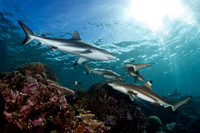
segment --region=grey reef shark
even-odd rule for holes
[[[139,98],[146,101],[150,102],[156,105],[160,105],[165,107],[163,108],[171,107],[174,112],[178,107],[179,107],[188,101],[192,97],[189,97],[184,100],[177,102],[173,104],[170,103],[169,100],[166,100],[154,92],[152,91],[151,84],[152,86],[151,82],[147,81],[149,82],[144,83],[143,85],[139,85],[130,83],[116,82],[111,82],[107,84],[112,87],[112,88],[121,92],[128,95],[132,101],[134,101]]]
[[[108,79],[112,80],[117,81],[123,82],[124,80],[124,78],[120,76],[120,75],[115,72],[111,71],[109,68],[105,69],[92,68],[87,64],[84,62],[82,63],[86,70],[87,70],[87,74],[91,73],[92,71],[95,75],[96,74],[105,78]]]
[[[129,74],[124,76],[133,76],[134,78],[134,83],[138,82],[136,81],[138,80],[142,82],[146,82],[146,80],[144,78],[139,72],[140,69],[150,66],[153,64],[156,64],[154,63],[149,63],[135,64],[135,62],[133,61],[126,63],[124,67],[124,68],[127,72]]]
[[[39,45],[44,44],[49,45],[52,49],[53,50],[57,50],[69,53],[80,57],[79,58],[74,64],[75,65],[80,64],[88,59],[90,60],[94,60],[103,61],[114,60],[118,58],[114,56],[114,55],[92,44],[90,44],[81,40],[81,39],[78,32],[76,31],[74,32],[72,37],[71,39],[55,38],[47,37],[43,35],[42,36],[38,36],[33,33],[27,26],[20,21],[18,19],[18,22],[22,28],[26,35],[26,37],[22,44],[26,44],[35,39],[36,40],[40,42]]]

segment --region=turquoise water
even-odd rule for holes
[[[85,61],[92,67],[105,68],[109,63],[110,69],[122,75],[127,74],[123,67],[125,62],[135,60],[136,63],[145,63],[154,62],[155,64],[140,71],[147,81],[152,79],[153,83],[152,87],[154,91],[160,95],[165,96],[176,88],[183,95],[200,96],[199,82],[200,76],[200,71],[199,67],[200,63],[200,29],[199,0],[190,1],[188,0],[164,1],[160,2],[156,0],[149,1],[145,0],[138,1],[134,0],[92,0],[68,0],[66,1],[58,0],[2,0],[0,2],[0,72],[11,71],[15,68],[27,62],[39,62],[47,64],[58,77],[58,82],[64,86],[74,89],[79,88],[83,88],[87,90],[94,82],[103,82],[107,80],[94,74],[86,75],[85,68],[81,65],[73,66],[78,57],[70,54],[58,51],[52,51],[49,46],[45,45],[38,46],[38,41],[33,41],[25,45],[21,45],[25,37],[24,32],[18,24],[17,20],[21,21],[29,27],[35,34],[40,35],[44,34],[50,37],[70,39],[75,30],[79,31],[80,36],[83,41],[91,43],[114,54],[119,59],[112,61],[93,61],[89,60]],[[133,77],[125,77],[125,82],[134,82]],[[74,86],[74,81],[81,81],[81,86]],[[142,84],[140,81],[136,83]]]

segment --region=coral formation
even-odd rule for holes
[[[130,99],[128,98],[123,98],[121,97],[126,97],[126,95],[122,95],[119,93],[115,91],[113,92],[111,88],[105,83],[95,83],[94,85],[89,88],[88,92],[87,92],[83,90],[77,90],[76,93],[79,96],[76,98],[72,98],[68,100],[74,107],[78,108],[82,108],[86,110],[88,109],[100,120],[105,122],[105,125],[111,127],[110,132],[145,132],[146,127],[147,125],[147,121],[144,115],[138,106],[129,101],[123,99]],[[71,100],[75,99],[75,101]]]
[[[42,80],[42,77],[46,79],[50,79],[54,81],[58,80],[57,79],[56,75],[52,72],[51,71],[49,67],[45,64],[44,64],[37,62],[31,62],[33,63],[28,63],[19,67],[20,68],[15,69],[15,71],[18,71],[24,75],[26,75],[37,76],[35,77],[40,76],[37,78],[41,77]]]
[[[4,73],[0,81],[0,87],[1,109],[1,127],[0,131],[3,132],[49,132],[53,131],[62,132],[98,132],[96,131],[104,132],[110,129],[105,127],[103,122],[93,119],[94,115],[90,114],[86,117],[75,108],[68,104],[66,99],[63,94],[73,94],[73,91],[56,83],[56,79],[53,73],[44,65],[40,63],[30,63],[25,65],[24,65],[12,72]]]
[[[157,132],[162,130],[162,123],[160,119],[156,116],[149,116],[147,120],[148,120],[149,125],[149,129],[148,127],[147,130],[149,133],[152,133]]]

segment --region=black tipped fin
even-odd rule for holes
[[[78,65],[77,61],[72,65],[74,66]]]
[[[51,46],[52,51],[54,51],[58,50],[58,48],[54,46]]]
[[[47,37],[45,36],[47,35],[43,34],[40,36]]]
[[[150,81],[147,82],[142,85],[148,88],[148,89],[152,90],[151,85],[152,85]]]

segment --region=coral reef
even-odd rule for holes
[[[112,128],[108,131],[111,132],[137,132],[137,133],[141,132],[145,132],[146,127],[148,123],[147,122],[146,118],[137,105],[130,101],[128,97],[127,96],[112,90],[106,83],[95,83],[94,85],[89,88],[88,92],[87,92],[83,90],[77,90],[76,93],[79,96],[75,98],[74,97],[68,98],[68,102],[77,108],[82,108],[86,110],[90,110],[98,119],[105,122],[105,125],[110,127]]]
[[[88,113],[83,114],[84,110],[80,111],[80,109],[75,108],[68,104],[64,94],[73,94],[73,91],[65,87],[59,85],[56,81],[55,75],[44,65],[40,63],[31,63],[24,65],[12,72],[5,73],[1,75],[0,84],[0,97],[1,103],[0,116],[1,120],[0,125],[0,132],[64,132],[104,132],[109,130],[109,128],[104,126],[104,122],[94,119],[95,115]]]
[[[18,71],[24,75],[29,75],[34,76],[38,77],[36,76],[41,76],[46,79],[50,79],[54,81],[58,80],[57,79],[56,75],[52,72],[51,71],[49,67],[45,64],[44,64],[37,62],[31,62],[33,63],[28,63],[19,67],[20,68],[16,68],[15,71]]]
[[[63,86],[56,82],[57,78],[46,65],[39,63],[28,63],[16,69],[12,72],[8,72],[0,73],[0,133],[13,132],[63,132],[86,133],[95,132],[99,133],[106,132],[119,132],[124,133],[135,132],[139,133],[148,132],[194,132],[199,130],[198,126],[199,122],[198,118],[193,116],[194,113],[199,114],[198,112],[191,111],[191,106],[185,106],[185,110],[178,113],[173,113],[169,110],[157,107],[153,105],[137,102],[133,103],[128,96],[113,89],[105,83],[95,83],[90,87],[88,91],[79,89],[75,91]],[[143,112],[149,117],[147,120]],[[193,102],[196,106],[200,103]],[[140,107],[135,103],[141,103]],[[183,126],[187,124],[187,127]],[[167,115],[164,114],[171,114]]]

